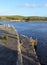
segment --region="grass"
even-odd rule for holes
[[[8,39],[8,35],[6,35],[2,37],[2,40],[7,40]]]
[[[8,41],[8,35],[5,35],[1,38],[2,42],[3,42],[8,45],[7,39]]]

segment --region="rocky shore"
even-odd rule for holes
[[[38,57],[35,50],[34,45],[35,40],[31,39],[33,38],[28,38],[28,37],[20,34],[20,36],[13,26],[7,25],[0,25],[0,65],[41,65],[38,59]]]

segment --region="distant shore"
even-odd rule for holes
[[[40,17],[42,16],[23,16],[18,15],[14,16],[0,16],[0,21],[4,21],[17,22],[35,22],[33,21],[37,22],[39,21],[42,22],[40,21],[45,22],[46,21],[47,23],[47,17],[42,17],[44,16]]]
[[[5,22],[47,22],[47,21],[43,21],[41,20],[42,21],[37,20],[39,21],[27,21],[15,20],[0,20],[0,21]]]
[[[22,20],[24,21],[18,20],[10,20],[10,22],[47,22],[47,21],[41,21],[43,20],[38,21],[40,20],[36,21],[26,21]]]

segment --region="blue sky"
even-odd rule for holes
[[[30,16],[47,16],[47,0],[0,0],[0,16],[3,15],[17,15]]]

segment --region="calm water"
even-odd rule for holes
[[[19,34],[23,34],[29,37],[33,37],[35,40],[37,38],[38,39],[37,52],[38,56],[39,54],[39,58],[41,61],[42,62],[46,63],[47,61],[47,22],[0,22],[2,24],[9,24],[14,26],[17,30]]]

